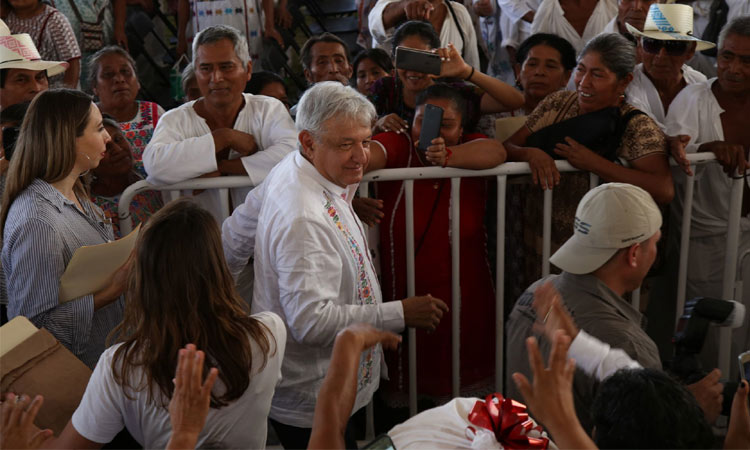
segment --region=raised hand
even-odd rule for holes
[[[205,357],[204,352],[197,350],[195,345],[189,344],[179,351],[178,362],[174,381],[175,387],[169,406],[170,420],[172,427],[172,433],[167,448],[175,449],[180,448],[195,448],[199,435],[205,424],[206,418],[209,411],[211,390],[218,376],[218,369],[212,368],[203,383],[202,381],[203,365]]]

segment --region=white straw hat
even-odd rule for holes
[[[714,43],[704,41],[693,36],[693,8],[687,5],[679,4],[657,4],[651,4],[644,26],[644,30],[640,31],[636,28],[626,23],[626,27],[631,34],[659,40],[679,40],[693,42],[697,43],[696,50],[699,51],[715,47]]]
[[[584,196],[577,207],[574,225],[574,234],[550,259],[551,263],[567,272],[575,274],[587,274],[593,272],[609,260],[618,250],[649,239],[659,230],[662,224],[662,217],[660,211],[650,194],[641,188],[626,183],[607,183],[593,189]]]
[[[13,68],[37,71],[46,70],[48,76],[53,76],[63,72],[67,69],[69,64],[67,62],[49,61],[42,60],[32,39],[27,33],[11,35],[10,30],[4,22],[0,19],[0,69],[8,69]]]

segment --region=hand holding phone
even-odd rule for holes
[[[422,119],[421,130],[417,147],[420,150],[425,151],[432,144],[432,140],[440,136],[439,135],[443,116],[443,108],[430,104],[424,104],[424,114]]]
[[[399,69],[435,75],[440,76],[442,61],[440,55],[431,51],[418,50],[399,46],[396,49],[396,68]]]

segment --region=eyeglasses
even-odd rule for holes
[[[669,56],[681,56],[686,52],[691,42],[676,40],[662,40],[643,37],[641,39],[642,46],[645,51],[652,54],[658,54],[663,47]]]

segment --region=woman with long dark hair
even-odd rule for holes
[[[152,216],[140,233],[130,278],[123,321],[112,333],[118,343],[105,351],[94,370],[81,403],[55,445],[62,448],[98,447],[109,442],[125,427],[144,448],[164,448],[169,440],[170,422],[167,406],[174,392],[173,380],[180,350],[191,342],[206,353],[207,366],[218,367],[219,377],[211,395],[211,408],[204,429],[198,440],[198,447],[225,448],[261,448],[265,446],[267,417],[275,387],[280,378],[280,369],[286,342],[286,327],[277,315],[267,312],[249,316],[247,306],[234,289],[234,282],[225,262],[219,229],[212,215],[190,200],[182,199],[169,204]]]

